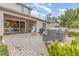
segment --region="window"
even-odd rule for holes
[[[12,28],[19,28],[19,22],[17,21],[13,21],[12,24]]]
[[[4,23],[4,27],[6,28],[10,28],[11,26],[11,21],[7,20],[5,20]]]
[[[5,29],[5,32],[19,32],[19,21],[6,20],[5,21],[4,25]]]
[[[22,5],[22,12],[24,12],[24,7]]]
[[[46,23],[43,23],[43,28],[46,28]]]
[[[17,21],[5,20],[5,22],[4,27],[7,28],[19,28],[19,22]]]

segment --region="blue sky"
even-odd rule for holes
[[[66,9],[75,8],[79,8],[79,3],[26,3],[27,6],[33,9],[31,12],[31,15],[39,18],[44,19],[47,14],[51,13],[53,14],[51,15],[56,17],[62,15],[60,14],[64,14],[64,12]]]

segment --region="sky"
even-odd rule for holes
[[[57,17],[60,16],[62,13],[63,15],[65,10],[66,12],[66,9],[75,8],[79,8],[79,3],[26,3],[27,6],[31,8],[32,8],[31,15],[38,18],[45,19],[45,16],[50,13],[53,14],[51,15]]]

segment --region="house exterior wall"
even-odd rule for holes
[[[27,25],[24,27],[28,27],[29,25],[28,26],[29,22],[26,20],[31,20],[36,22],[35,27],[36,25],[36,32],[39,32],[39,29],[43,27],[43,21],[41,21],[36,18],[34,18],[22,15],[18,13],[6,10],[8,7],[8,9],[17,11],[18,12],[22,12],[23,14],[23,12],[20,5],[18,5],[14,3],[2,3],[1,5],[0,3],[0,7],[2,7],[7,8],[5,9],[0,9],[0,35],[4,35],[4,14],[10,15],[20,18],[18,17],[23,18],[24,18],[24,22],[27,22],[25,24]],[[27,14],[30,14],[30,10],[28,9],[24,9]],[[23,19],[15,19],[11,18],[11,20],[21,21],[22,20],[23,22]],[[26,31],[30,29],[25,28],[25,29]],[[6,16],[6,18],[7,18],[7,17]],[[48,26],[47,25],[47,27],[48,27]]]
[[[1,9],[0,11],[0,35],[1,37],[4,33],[4,23],[3,19],[4,19],[3,15],[3,11]]]
[[[59,27],[59,24],[57,23],[46,23],[46,27],[47,29],[57,27]]]
[[[4,12],[4,14],[13,15],[13,16],[22,18],[31,20],[36,21],[38,20],[30,17],[29,17],[18,14],[13,12],[7,11],[6,10],[2,12]]]
[[[4,20],[7,19],[15,21],[24,21],[25,23],[25,31],[26,33],[29,29],[28,26],[29,28],[29,24],[28,20],[32,20],[35,21],[37,19],[33,19],[28,17],[22,16],[18,14],[6,11],[2,10],[0,10],[0,35],[3,36],[4,34]],[[15,18],[8,16],[9,17],[4,17],[5,14],[15,16]],[[25,18],[23,19],[19,19],[22,18]],[[16,17],[17,17],[17,18],[16,19]],[[19,17],[20,17],[20,18],[19,18]]]
[[[37,32],[39,32],[39,29],[43,27],[43,22],[41,21],[37,21],[36,28],[37,28]]]
[[[46,29],[48,29],[50,25],[51,24],[46,23]]]
[[[0,7],[3,7],[7,9],[7,8],[18,12],[24,13],[30,15],[30,10],[29,9],[22,6],[18,4],[14,3],[0,3]]]

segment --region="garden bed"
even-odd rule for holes
[[[79,56],[79,48],[77,46],[77,41],[75,40],[73,40],[70,47],[66,45],[68,44],[64,43],[63,46],[60,42],[56,41],[50,45],[46,45],[48,51],[48,55],[51,56]]]

